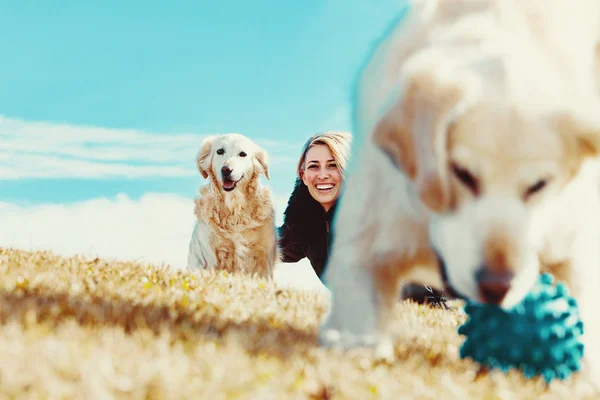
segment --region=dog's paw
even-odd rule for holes
[[[600,396],[600,335],[598,334],[596,329],[589,329],[592,331],[585,333],[583,340],[585,346],[584,351],[584,355],[581,361],[581,369],[579,372],[580,381],[587,392],[587,390],[593,392],[593,396]]]
[[[585,355],[582,361],[582,365],[581,376],[586,383],[586,384],[590,385],[595,394],[600,394],[600,360],[596,357]]]
[[[326,347],[336,348],[344,350],[357,347],[371,347],[375,346],[377,342],[374,335],[357,335],[347,331],[342,331],[331,328],[322,328],[319,333],[319,345]]]
[[[343,332],[333,329],[327,329],[319,332],[319,344],[324,347],[334,348],[342,351],[361,347],[373,350],[373,358],[379,361],[390,363],[394,362],[395,358],[394,344],[392,338],[387,336],[367,335],[357,335],[347,332]]]
[[[362,308],[368,308],[369,313],[358,307],[343,307],[339,306],[331,310],[329,314],[321,325],[319,332],[319,341],[322,346],[346,348],[362,346],[371,346],[375,344],[375,337],[377,333],[377,321],[375,317],[376,311],[370,304],[363,304]],[[351,311],[356,309],[356,314]]]
[[[395,359],[395,354],[393,340],[389,337],[381,337],[376,346],[375,353],[375,358],[382,361],[389,363],[393,363]]]

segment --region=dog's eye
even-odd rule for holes
[[[239,153],[239,156],[241,157],[245,157],[248,155],[246,153],[242,151],[242,152]]]
[[[467,170],[455,164],[452,164],[452,170],[455,175],[461,182],[463,184],[474,194],[479,194],[479,184],[476,178]]]
[[[545,188],[547,186],[548,180],[549,179],[540,179],[535,183],[527,188],[527,189],[524,194],[524,198],[526,199]]]
[[[221,155],[223,155],[225,151],[223,150],[225,149],[218,149],[216,152],[216,154]]]

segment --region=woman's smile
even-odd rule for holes
[[[302,175],[302,180],[307,187],[312,197],[321,204],[326,211],[336,202],[339,194],[339,184],[341,184],[342,178],[338,167],[327,145],[315,145],[308,150],[306,155],[305,168]]]
[[[320,191],[318,192],[324,193],[328,193],[337,185],[328,183],[326,184],[319,184],[315,185],[316,189]]]

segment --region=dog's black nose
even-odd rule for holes
[[[222,176],[225,177],[229,177],[231,175],[232,171],[232,169],[231,168],[227,166],[223,166],[221,170]]]
[[[510,289],[514,274],[510,272],[497,272],[490,270],[488,267],[484,266],[477,271],[475,276],[483,302],[494,304],[500,304]]]

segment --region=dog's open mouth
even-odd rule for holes
[[[236,187],[238,183],[243,177],[243,175],[241,178],[235,181],[229,178],[224,178],[222,184],[223,190],[228,192],[234,190]]]
[[[318,191],[323,194],[325,194],[329,193],[334,189],[335,185],[336,184],[319,184],[315,186]]]

